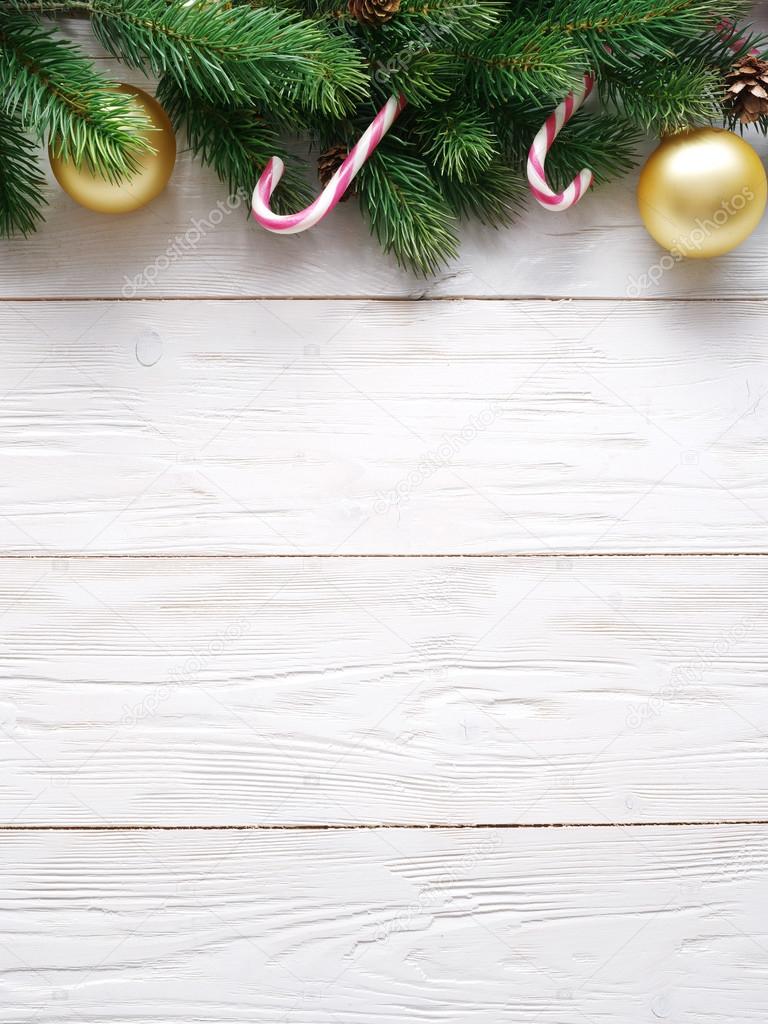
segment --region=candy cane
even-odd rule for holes
[[[724,18],[716,27],[716,30],[727,44],[732,51],[737,52],[747,45],[749,41],[748,37],[738,38],[734,38],[735,34],[735,27],[734,23]],[[758,56],[760,53],[759,49],[753,47],[749,49],[748,53],[752,56]]]
[[[546,209],[557,212],[567,210],[581,199],[593,182],[593,172],[585,167],[562,192],[556,193],[550,187],[547,181],[544,168],[546,156],[561,129],[581,106],[594,87],[595,79],[591,74],[584,74],[582,89],[568,95],[565,99],[548,118],[537,134],[530,149],[527,165],[527,176],[530,190],[539,203]],[[735,38],[735,26],[729,20],[722,20],[715,29],[735,53],[748,43],[747,38]],[[752,55],[760,54],[758,49],[753,48],[748,51]]]
[[[530,190],[539,203],[546,209],[559,212],[567,209],[576,204],[591,185],[593,180],[593,172],[589,169],[582,169],[576,177],[563,191],[558,193],[551,189],[547,181],[544,167],[547,154],[559,132],[581,106],[594,87],[595,79],[591,74],[584,74],[582,88],[569,94],[548,118],[535,137],[529,152],[527,164],[527,174]]]
[[[390,97],[318,197],[311,205],[299,212],[287,215],[277,215],[269,208],[269,201],[284,172],[284,162],[275,155],[269,161],[254,190],[252,198],[252,214],[261,226],[272,232],[287,234],[299,233],[313,227],[331,211],[344,195],[353,179],[371,155],[406,105],[406,99],[401,95]]]

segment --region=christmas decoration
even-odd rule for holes
[[[274,214],[269,207],[269,201],[273,192],[283,175],[284,165],[279,157],[272,157],[255,188],[252,199],[253,217],[264,227],[271,231],[289,234],[305,231],[319,222],[341,201],[352,180],[372,154],[405,106],[405,99],[401,96],[390,98],[377,114],[374,120],[351,150],[316,200],[301,212],[287,215]]]
[[[142,135],[153,149],[141,151],[135,158],[136,166],[128,179],[106,178],[81,163],[79,167],[71,158],[66,159],[57,154],[53,142],[49,148],[49,156],[53,172],[61,187],[79,204],[94,211],[113,214],[129,212],[141,208],[162,192],[169,180],[175,163],[176,149],[175,135],[166,114],[155,99],[136,87],[121,85],[116,91],[129,95],[152,127]]]
[[[389,21],[400,10],[401,0],[348,0],[348,12],[362,25],[377,27]]]
[[[469,216],[495,226],[507,225],[520,207],[528,149],[546,116],[569,92],[578,95],[588,70],[601,99],[601,110],[573,110],[541,168],[540,192],[559,197],[582,167],[590,166],[596,184],[626,172],[634,163],[634,143],[645,133],[661,134],[721,120],[725,76],[756,42],[745,34],[733,54],[716,27],[724,17],[733,22],[747,12],[738,0],[550,0],[546,5],[511,0],[272,0],[265,5],[226,0],[0,0],[0,233],[29,233],[43,216],[45,184],[35,160],[35,139],[48,138],[54,160],[66,161],[108,181],[129,181],[153,145],[150,119],[71,43],[56,32],[55,19],[69,13],[86,16],[96,37],[113,57],[158,79],[157,98],[191,151],[215,170],[229,190],[251,192],[274,153],[255,213],[272,230],[289,230],[277,217],[289,214],[292,232],[317,222],[345,193],[354,174],[358,204],[378,242],[403,265],[428,273],[456,254],[458,221]],[[322,154],[333,144],[351,152],[313,204],[304,176],[293,161],[285,174],[282,139],[297,135]],[[401,115],[363,164],[347,163],[382,105],[400,104]],[[761,115],[757,127],[768,128],[768,115]]]
[[[732,114],[743,124],[753,124],[768,115],[768,62],[755,55],[748,55],[735,63],[732,69],[725,76],[728,86],[726,92],[726,104]]]
[[[734,133],[720,129],[701,128],[668,136],[649,158],[640,176],[637,195],[641,216],[649,233],[663,247],[690,258],[707,258],[724,254],[737,246],[754,230],[764,213],[768,188],[765,171],[757,154],[751,146]]]
[[[328,185],[335,174],[340,168],[348,155],[348,148],[344,145],[335,144],[331,146],[323,153],[319,157],[317,163],[318,177],[323,188]],[[352,193],[348,190],[339,202],[345,202],[350,198]]]
[[[590,74],[585,74],[582,87],[578,92],[570,93],[547,119],[535,137],[528,155],[527,174],[530,189],[534,197],[547,210],[565,210],[574,205],[591,186],[593,179],[593,172],[587,168],[582,169],[574,180],[561,192],[555,192],[550,188],[546,178],[544,166],[547,153],[560,132],[590,94],[594,86],[594,79]]]
[[[755,151],[730,133],[688,129],[668,138],[650,158],[641,175],[637,194],[642,217],[652,237],[679,257],[707,258],[727,253],[748,237],[762,217],[765,207],[766,177]],[[585,74],[582,89],[569,95],[548,118],[536,136],[530,150],[527,167],[529,187],[536,200],[547,209],[561,212],[579,201],[593,182],[592,171],[583,168],[570,184],[558,194],[548,186],[544,168],[545,159],[558,134],[589,95],[596,82],[591,74]],[[725,18],[714,27],[727,48],[736,53],[747,51],[724,77],[730,83],[724,103],[742,123],[753,123],[768,113],[768,94],[762,86],[767,66],[746,38],[739,38],[733,23]]]

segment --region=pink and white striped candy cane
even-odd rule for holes
[[[551,189],[547,181],[545,171],[545,161],[548,152],[561,129],[581,106],[594,87],[595,79],[591,74],[584,74],[582,86],[579,90],[569,94],[548,118],[535,137],[529,152],[527,164],[527,174],[530,190],[539,203],[546,209],[559,212],[567,209],[576,204],[592,184],[593,174],[591,170],[584,168],[563,191],[558,193]]]
[[[591,74],[584,74],[582,89],[568,95],[550,116],[537,134],[530,149],[527,165],[527,174],[530,190],[539,203],[546,209],[557,212],[568,209],[580,200],[592,184],[593,172],[584,168],[564,191],[557,193],[552,190],[547,181],[544,168],[546,156],[561,129],[579,108],[593,89],[596,80]],[[732,50],[737,51],[746,45],[747,39],[735,38],[735,26],[729,20],[723,20],[715,28]],[[759,54],[758,49],[753,48],[748,51],[753,55]]]
[[[284,172],[284,163],[277,155],[270,159],[254,190],[252,200],[252,214],[259,224],[271,232],[290,234],[302,232],[314,226],[330,212],[344,195],[353,179],[371,155],[406,105],[406,99],[401,95],[390,97],[315,201],[305,209],[294,214],[278,215],[269,208],[269,201]]]

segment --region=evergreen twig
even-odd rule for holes
[[[9,237],[15,234],[28,235],[35,230],[43,216],[44,194],[44,178],[39,167],[37,157],[37,147],[32,139],[27,135],[18,119],[0,111],[0,237]]]
[[[0,20],[0,92],[3,107],[27,129],[39,135],[47,133],[56,154],[79,165],[84,162],[92,169],[112,179],[130,175],[135,168],[137,155],[152,149],[145,135],[152,125],[127,94],[116,91],[115,86],[96,71],[71,43],[55,37],[50,29],[43,27],[37,20],[18,15],[7,15]]]

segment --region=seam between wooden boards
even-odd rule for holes
[[[400,560],[437,559],[489,560],[584,559],[723,558],[768,558],[768,551],[716,551],[586,552],[559,551],[496,553],[437,552],[417,553],[330,553],[317,552],[295,553],[239,552],[191,552],[187,553],[141,552],[94,553],[90,552],[0,552],[0,561],[71,561],[142,560],[146,559],[163,560],[325,560],[396,559]]]
[[[742,295],[737,298],[726,296],[649,296],[639,297],[617,296],[600,296],[542,295],[535,294],[453,295],[410,294],[406,293],[385,295],[353,294],[324,295],[320,294],[259,294],[235,295],[198,293],[194,295],[164,294],[129,297],[118,295],[92,296],[88,295],[0,296],[0,303],[118,303],[122,304],[160,302],[342,302],[389,303],[439,303],[472,302],[495,303],[503,302],[550,303],[612,303],[657,304],[724,303],[729,304],[768,303],[768,296],[759,293]]]
[[[363,831],[497,830],[588,829],[664,828],[698,828],[756,826],[768,826],[768,819],[695,819],[682,821],[591,822],[587,821],[523,823],[491,822],[465,823],[438,822],[406,823],[351,823],[325,824],[315,823],[259,824],[83,824],[0,824],[0,832],[147,832],[154,831],[173,832],[260,832]]]

